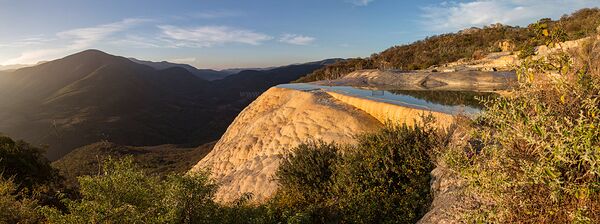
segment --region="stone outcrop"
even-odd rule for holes
[[[258,202],[268,199],[276,190],[277,186],[274,175],[283,156],[296,146],[309,140],[320,140],[345,144],[351,144],[355,141],[353,137],[358,134],[375,130],[381,126],[381,122],[365,112],[340,102],[323,91],[304,91],[279,88],[274,87],[267,91],[240,113],[210,153],[199,162],[190,172],[193,173],[201,169],[210,169],[213,177],[218,181],[221,186],[216,195],[216,200],[223,203],[231,202],[243,194],[248,192],[253,194],[253,198]]]
[[[439,224],[460,223],[464,223],[464,211],[477,208],[479,202],[474,198],[465,193],[465,181],[460,178],[457,173],[449,169],[443,164],[439,165],[431,172],[432,178],[431,185],[431,189],[434,196],[429,212],[424,215],[417,223],[420,224],[427,224],[434,223]]]
[[[545,57],[551,54],[563,51],[567,52],[568,51],[580,48],[583,44],[584,43],[590,40],[590,37],[586,37],[581,39],[569,41],[562,42],[558,44],[557,44],[553,47],[549,47],[544,45],[536,47],[536,56],[533,58],[537,59],[543,57]]]
[[[406,124],[410,126],[414,125],[415,122],[422,122],[422,115],[430,115],[434,117],[436,123],[441,127],[447,128],[453,122],[453,116],[448,114],[401,106],[357,97],[342,94],[334,92],[326,92],[340,101],[353,106],[366,112],[378,120],[383,123],[391,121],[397,122],[401,124]]]
[[[502,52],[510,52],[514,51],[516,47],[514,43],[512,41],[508,40],[506,40],[498,42],[498,48],[500,48]]]
[[[499,42],[498,45],[504,52],[497,52],[491,53],[487,55],[482,59],[472,60],[462,59],[455,62],[444,64],[437,68],[441,70],[452,69],[456,71],[499,71],[507,71],[514,70],[514,67],[519,65],[518,54],[510,50],[513,46],[508,42]]]

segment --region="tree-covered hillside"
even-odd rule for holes
[[[545,24],[550,30],[560,27],[565,33],[567,40],[575,40],[593,34],[600,23],[600,9],[594,8],[592,9],[582,9],[570,15],[565,15],[557,21],[549,19],[542,19],[537,23],[531,24],[527,28],[506,26],[499,24],[490,25],[483,28],[471,28],[455,33],[437,35],[405,45],[394,46],[382,52],[374,54],[367,58],[357,58],[336,63],[325,67],[297,80],[297,82],[308,82],[320,80],[335,79],[357,70],[366,69],[386,69],[415,70],[428,68],[432,66],[456,61],[465,58],[478,58],[488,53],[501,51],[502,45],[511,50],[529,49],[542,43],[528,41],[536,34],[536,24]]]

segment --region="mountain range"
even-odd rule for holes
[[[96,50],[87,50],[64,58],[48,62],[35,66],[0,72],[0,132],[17,139],[23,139],[36,145],[45,145],[47,149],[47,157],[52,160],[58,159],[76,148],[100,141],[108,141],[123,145],[140,146],[167,144],[179,144],[191,147],[212,141],[220,137],[232,120],[255,96],[244,92],[261,92],[274,85],[289,82],[320,68],[327,64],[331,60],[287,66],[261,71],[244,71],[218,80],[210,81],[201,77],[197,69],[190,71],[186,65],[170,66],[166,63],[154,63],[135,61],[128,58],[112,55]]]
[[[218,71],[210,69],[199,69],[190,65],[186,64],[173,63],[165,61],[157,62],[140,60],[133,58],[128,58],[132,61],[141,64],[149,66],[155,69],[161,70],[175,67],[182,68],[188,71],[198,77],[210,81],[225,78],[225,77],[234,73],[227,72],[223,71]]]

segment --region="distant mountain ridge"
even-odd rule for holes
[[[186,64],[174,63],[166,61],[156,62],[150,61],[140,60],[133,58],[128,58],[133,62],[149,66],[154,68],[160,70],[176,67],[179,67],[185,69],[200,78],[210,81],[224,78],[230,74],[230,73],[208,69],[199,69],[190,65]]]
[[[231,75],[234,74],[241,73],[239,72],[251,70],[256,71],[261,71],[268,70],[276,68],[277,67],[267,67],[263,68],[234,68],[224,69],[220,71]]]
[[[246,92],[261,92],[273,86],[294,80],[324,66],[325,61],[285,66],[262,71],[246,71],[231,75],[219,80],[208,81],[197,76],[183,66],[165,67],[156,68],[133,61],[127,58],[108,54],[98,50],[87,50],[60,59],[12,71],[0,71],[0,132],[16,139],[22,139],[35,145],[47,145],[47,157],[52,160],[58,159],[76,148],[100,141],[110,141],[116,144],[134,146],[145,146],[165,144],[178,144],[184,147],[193,147],[215,140],[219,138],[239,112],[255,99],[247,96]]]
[[[18,64],[4,65],[0,65],[0,71],[12,71],[23,68],[28,67],[30,67],[42,64],[48,61],[41,61],[35,64]]]
[[[13,64],[15,65],[0,65],[0,71],[10,71],[15,70],[21,68],[33,66],[34,65],[17,64]]]
[[[96,141],[110,139],[120,143],[128,143],[132,145],[159,144],[166,142],[185,142],[185,132],[191,132],[200,127],[201,122],[208,122],[208,116],[197,116],[206,113],[193,97],[199,95],[208,82],[197,77],[185,69],[175,68],[156,70],[148,66],[135,63],[123,57],[113,56],[97,50],[89,50],[37,66],[20,69],[0,77],[0,104],[7,109],[0,111],[0,130],[14,137],[27,140],[35,144],[49,144],[48,157],[53,160],[59,158],[74,148]]]

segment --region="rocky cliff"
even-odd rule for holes
[[[428,114],[434,117],[437,124],[443,127],[447,127],[453,122],[453,115],[448,114],[401,106],[393,104],[376,101],[342,94],[334,92],[326,92],[331,96],[340,101],[366,112],[378,120],[383,123],[390,122],[397,122],[401,124],[413,125],[415,121],[420,122],[422,115]]]
[[[210,169],[213,176],[221,185],[216,197],[217,201],[224,202],[231,202],[244,193],[248,192],[252,193],[255,201],[263,201],[276,191],[277,185],[273,178],[282,157],[297,145],[309,140],[321,140],[326,142],[353,143],[353,136],[374,130],[381,126],[381,122],[363,111],[338,101],[322,91],[306,91],[278,88],[271,88],[245,109],[240,114],[229,127],[227,131],[215,146],[213,150],[189,172],[193,173],[201,169]]]
[[[245,193],[251,193],[257,202],[267,200],[278,188],[274,175],[283,156],[301,143],[313,140],[319,140],[341,144],[353,144],[355,135],[375,130],[384,123],[390,121],[412,125],[416,122],[420,122],[424,114],[431,114],[435,119],[437,125],[445,128],[453,122],[453,115],[394,104],[368,97],[349,95],[313,85],[281,85],[267,91],[240,113],[210,153],[199,162],[189,173],[194,173],[204,169],[210,170],[213,178],[217,180],[221,186],[216,196],[217,201],[227,203],[235,200]]]

